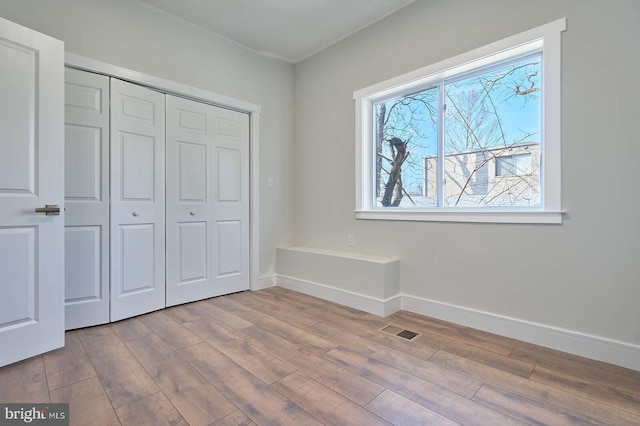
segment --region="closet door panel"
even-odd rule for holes
[[[102,226],[67,226],[65,232],[65,290],[66,310],[73,316],[73,307],[77,305],[90,304],[94,308],[98,308],[101,302],[105,301],[103,296],[102,267]],[[85,326],[81,324],[94,322],[86,318],[78,318],[77,327]],[[102,316],[100,322],[108,322],[108,297],[106,303],[106,319]],[[69,323],[69,315],[65,314]]]
[[[167,219],[166,241],[167,283],[167,307],[210,297],[212,285],[211,276],[212,213],[211,204],[211,128],[210,106],[177,97],[167,96]]]
[[[207,275],[207,256],[208,252],[207,247],[207,222],[190,222],[188,223],[178,223],[179,259],[178,258],[179,273],[179,278],[178,283],[182,285],[192,282],[206,279]]]
[[[119,226],[119,244],[118,249],[121,267],[118,279],[120,286],[116,291],[122,296],[145,292],[151,292],[157,289],[154,270],[156,254],[154,244],[154,224],[129,224]]]
[[[90,326],[109,322],[109,77],[67,68],[65,72],[65,284],[65,329],[71,329]]]
[[[213,121],[213,130],[212,141],[214,150],[213,214],[215,222],[213,239],[215,249],[213,255],[213,270],[215,271],[212,296],[245,290],[249,288],[249,115],[221,108],[212,107]]]
[[[218,267],[218,277],[241,275],[243,263],[242,254],[243,247],[242,240],[242,222],[237,220],[231,220],[227,221],[217,221],[217,235],[219,236],[217,253]]]
[[[121,131],[119,137],[119,142],[120,158],[113,159],[120,163],[120,201],[127,202],[150,202],[148,203],[138,203],[146,207],[151,207],[154,200],[155,188],[155,184],[154,180],[157,171],[155,169],[155,146],[157,143],[155,137]]]
[[[113,79],[111,83],[111,315],[111,322],[164,308],[165,306],[165,95],[150,89]]]

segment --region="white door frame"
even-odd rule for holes
[[[262,110],[261,106],[186,85],[125,68],[113,65],[70,53],[65,53],[65,64],[70,67],[106,75],[159,90],[165,93],[250,114],[249,115],[250,139],[249,143],[250,159],[250,242],[249,251],[250,261],[249,288],[254,291],[275,285],[270,278],[260,279],[259,262],[259,172],[259,121]]]

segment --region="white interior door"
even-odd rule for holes
[[[109,77],[92,73],[66,68],[65,73],[65,286],[65,328],[70,329],[90,326],[109,322]]]
[[[178,304],[248,289],[249,241],[249,180],[249,152],[248,115],[172,96],[167,96],[167,217],[166,244],[167,279],[167,307]]]
[[[212,114],[208,105],[172,96],[166,95],[167,140],[166,213],[167,226],[166,231],[166,297],[167,307],[210,297],[212,286],[212,257],[211,253],[212,235],[212,187],[211,183],[212,141]]]
[[[110,252],[111,274],[111,322],[165,307],[165,109],[165,95],[153,90],[111,78],[111,239]]]
[[[64,43],[0,18],[0,292],[0,367],[59,347],[64,346],[64,232],[63,195],[64,139],[63,121],[64,79]],[[36,209],[45,208],[45,205],[57,205],[61,211],[59,215],[36,213]],[[52,213],[57,207],[50,207]]]
[[[249,115],[221,108],[213,108],[213,162],[212,166],[213,208],[213,248],[212,246],[214,279],[212,296],[247,290],[249,286],[249,143]]]

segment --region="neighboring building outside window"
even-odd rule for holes
[[[531,175],[533,172],[532,153],[526,153],[524,154],[507,155],[496,158],[495,177],[503,176],[522,176]]]
[[[471,151],[447,156],[445,163],[445,205],[465,207],[474,207],[480,205],[523,207],[538,206],[540,201],[540,145],[537,141],[505,148],[500,147],[482,151]],[[437,157],[424,156],[424,191],[413,199],[418,200],[422,197],[429,200],[424,205],[434,204],[437,197]],[[465,196],[461,196],[459,189],[466,185]],[[478,169],[470,177],[468,170]]]

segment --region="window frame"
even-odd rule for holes
[[[356,204],[355,219],[504,223],[562,223],[561,180],[561,33],[566,30],[566,18],[552,22],[385,81],[354,92],[356,127],[355,135],[356,149]],[[386,98],[432,86],[440,81],[519,56],[524,56],[536,52],[542,52],[542,93],[541,176],[542,206],[531,208],[516,207],[434,208],[377,207],[373,189],[375,156],[373,105]]]

